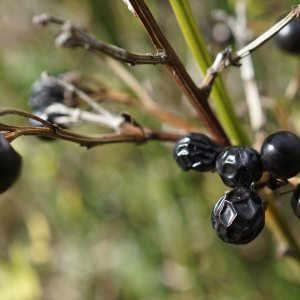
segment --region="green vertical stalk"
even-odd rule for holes
[[[190,49],[203,74],[205,74],[207,70],[212,64],[212,60],[206,49],[206,45],[195,18],[188,0],[169,0],[171,4],[183,33]],[[230,138],[233,139],[236,144],[247,145],[252,145],[241,123],[237,118],[221,77],[219,76],[214,84],[211,96],[214,102],[222,124]],[[286,240],[291,248],[295,259],[300,262],[300,249],[281,213],[274,205],[271,200],[269,202],[267,212],[268,222],[266,223],[270,225],[272,218],[278,230]]]
[[[210,68],[212,64],[212,60],[206,48],[206,45],[203,37],[195,18],[188,0],[169,0],[173,9],[184,36],[189,47],[202,73],[206,74],[208,68]],[[217,113],[226,132],[234,144],[251,146],[251,142],[241,123],[236,116],[233,105],[225,88],[222,78],[219,75],[214,84],[211,95],[217,110]]]

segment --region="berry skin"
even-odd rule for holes
[[[215,162],[217,157],[222,150],[218,145],[213,142],[210,138],[203,134],[199,133],[190,133],[181,137],[175,144],[173,150],[173,156],[176,162],[182,169],[186,171],[190,169],[201,172],[209,171],[215,169]]]
[[[0,193],[3,193],[13,185],[17,179],[20,173],[21,168],[22,158],[13,148],[3,134],[0,134]]]
[[[295,189],[291,200],[291,205],[295,215],[300,219],[300,184],[298,184]]]
[[[300,53],[300,21],[297,17],[291,21],[291,22],[278,32],[276,36],[275,37],[275,41],[278,46],[282,49],[288,52],[293,53]]]
[[[254,240],[263,229],[265,222],[265,213],[262,201],[258,194],[246,187],[239,187],[226,194],[220,198],[213,209],[211,219],[212,225],[218,237],[225,242],[238,245],[243,244],[247,244]]]
[[[28,101],[29,105],[33,107],[36,110],[40,110],[44,107],[46,107],[50,105],[55,102],[62,103],[63,103],[64,99],[64,88],[59,85],[58,85],[51,80],[49,79],[45,79],[41,78],[32,84],[31,89],[31,93],[30,97]]]
[[[263,170],[263,166],[260,159],[259,153],[255,150],[249,147],[245,146],[232,146],[226,148],[221,152],[216,161],[216,169],[222,180],[224,184],[230,187],[245,186],[249,187],[251,183],[256,182],[261,178]]]
[[[261,159],[264,167],[269,174],[276,178],[284,180],[288,179],[294,176],[300,172],[300,139],[294,134],[290,132],[284,131],[279,131],[272,134],[266,138],[261,148]]]

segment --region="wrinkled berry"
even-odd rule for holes
[[[246,187],[239,187],[221,197],[216,204],[212,212],[211,221],[214,229],[219,238],[228,243],[240,245],[241,244],[246,244],[254,240],[262,230],[265,223],[265,213],[262,201],[258,194]]]
[[[41,110],[41,109],[50,105],[55,102],[62,103],[63,103],[64,99],[64,89],[62,86],[58,85],[50,79],[45,79],[41,78],[31,85],[31,93],[30,97],[28,101],[29,105],[33,107],[34,109],[38,109]]]
[[[232,146],[226,148],[221,152],[216,161],[216,169],[222,180],[224,184],[230,187],[245,186],[250,186],[252,182],[256,182],[262,177],[263,167],[260,158],[259,153],[255,150],[249,147],[245,146]]]
[[[199,133],[190,133],[183,136],[178,140],[174,146],[173,151],[173,156],[178,165],[184,170],[192,169],[196,171],[203,172],[213,170],[215,167],[215,162],[217,157],[222,150],[221,148],[208,137],[206,135]]]
[[[291,205],[295,215],[299,218],[300,218],[300,184],[298,184],[295,189],[291,200]]]
[[[284,131],[279,131],[272,134],[266,138],[261,148],[261,159],[264,167],[269,174],[276,178],[280,179],[285,180],[292,177],[296,175],[300,172],[300,139],[294,134],[290,132]]]
[[[17,179],[20,173],[21,168],[22,158],[13,148],[3,134],[0,134],[0,193],[3,193],[13,185]]]

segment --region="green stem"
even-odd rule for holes
[[[207,70],[212,64],[212,60],[206,48],[206,45],[188,0],[169,0],[171,4],[188,45],[191,51],[203,74],[205,74]],[[211,95],[216,107],[220,119],[229,137],[237,144],[246,145],[250,146],[251,143],[241,123],[237,118],[232,104],[230,100],[221,77],[219,75],[214,84]],[[269,202],[267,212],[269,223],[273,220],[278,232],[283,236],[291,248],[294,258],[298,261],[300,261],[300,249],[298,244],[291,232],[282,214],[274,204],[270,200]]]
[[[188,0],[169,0],[171,4],[184,36],[191,51],[202,73],[206,74],[208,68],[210,68],[212,64],[212,60],[207,50],[206,45]],[[234,109],[224,85],[222,78],[219,75],[214,84],[211,95],[216,107],[218,115],[228,135],[233,140],[233,144],[237,144],[250,146],[251,142],[241,123],[236,116]]]

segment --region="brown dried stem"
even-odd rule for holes
[[[225,147],[230,145],[228,138],[218,120],[212,111],[207,101],[207,98],[203,92],[198,88],[190,77],[180,60],[155,20],[149,9],[143,0],[129,0],[129,1],[152,41],[157,50],[160,49],[164,49],[168,56],[169,60],[166,65],[167,68],[181,89],[195,109],[206,127],[212,135],[215,141],[219,143],[221,146]]]
[[[25,135],[41,136],[64,140],[79,144],[88,148],[109,143],[114,143],[131,142],[140,144],[149,141],[147,140],[152,140],[175,141],[180,138],[181,135],[171,134],[145,127],[141,127],[132,119],[127,115],[123,115],[125,120],[120,127],[120,132],[115,133],[101,134],[98,135],[80,134],[64,129],[57,125],[46,121],[28,112],[12,108],[0,108],[0,116],[13,114],[33,119],[45,125],[46,127],[14,126],[0,123],[0,131],[4,131],[5,136],[10,142],[20,136]]]
[[[99,40],[94,36],[89,33],[82,28],[73,24],[69,21],[65,21],[60,19],[54,18],[47,14],[42,14],[33,18],[33,24],[40,26],[44,26],[50,23],[54,23],[62,26],[62,31],[57,37],[55,41],[56,45],[63,48],[78,47],[82,47],[86,50],[92,51],[98,53],[105,53],[105,54],[123,62],[129,63],[130,65],[149,64],[153,65],[160,64],[165,64],[168,60],[168,56],[162,51],[158,51],[156,55],[150,53],[144,54],[136,54],[109,44],[103,42]]]
[[[231,145],[222,127],[212,111],[203,92],[197,87],[190,77],[173,49],[159,27],[145,3],[141,0],[137,1],[130,0],[130,2],[140,20],[146,29],[156,48],[160,57],[160,63],[166,63],[167,68],[198,113],[204,124],[211,134],[214,140],[223,147]],[[36,16],[33,21],[36,25],[43,26],[51,22],[58,24],[63,25],[63,39],[59,36],[56,41],[58,46],[71,47],[75,47],[80,46],[89,51],[98,52],[99,48],[96,47],[97,39],[79,27],[71,24],[70,22],[62,23],[64,21],[53,18],[46,14],[40,16]],[[114,58],[123,61],[125,56],[120,55],[119,48],[112,46],[111,52],[103,52]]]

